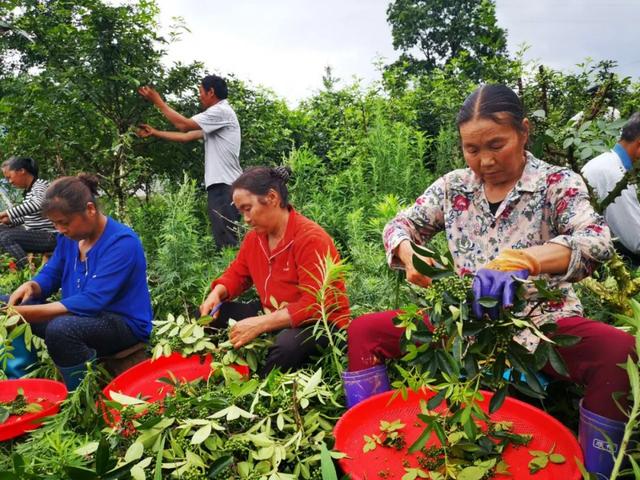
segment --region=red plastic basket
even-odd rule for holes
[[[208,379],[212,372],[210,354],[204,357],[196,355],[183,357],[178,353],[174,353],[167,357],[161,357],[155,360],[149,359],[137,364],[116,377],[102,390],[107,399],[112,399],[111,391],[133,397],[138,397],[150,402],[157,402],[174,392],[173,386],[159,379],[175,377],[179,382],[190,382],[200,379]],[[108,425],[113,426],[119,423],[120,419],[119,412],[113,409],[105,408],[103,417]],[[235,370],[243,376],[249,376],[249,368],[245,366],[233,366]]]
[[[420,400],[427,400],[435,394],[427,389],[419,392],[410,392],[406,401],[399,394],[392,400],[393,391],[376,395],[360,403],[345,413],[335,426],[335,449],[345,453],[349,456],[339,460],[342,469],[353,480],[379,479],[381,473],[388,479],[399,479],[406,473],[403,462],[408,461],[411,468],[418,467],[416,454],[378,446],[374,451],[363,453],[364,437],[379,433],[381,420],[390,421],[401,420],[405,425],[404,432],[408,448],[424,430],[424,424],[416,417],[420,412]],[[490,417],[493,421],[512,421],[514,433],[532,434],[533,438],[528,446],[518,447],[509,446],[504,452],[503,459],[509,466],[510,476],[498,475],[494,478],[528,480],[578,480],[582,478],[576,464],[576,459],[583,463],[583,456],[579,445],[573,433],[558,421],[544,412],[526,403],[508,397],[501,408]],[[562,464],[552,464],[533,475],[529,474],[528,463],[533,457],[529,454],[529,450],[549,451],[555,443],[555,453],[561,453],[567,461]],[[480,404],[483,410],[487,412],[492,393],[483,391],[484,399]],[[434,434],[426,445],[438,444]]]
[[[67,396],[67,389],[63,383],[46,379],[16,379],[0,381],[0,402],[9,402],[15,399],[18,393],[18,389],[22,389],[28,403],[37,403],[42,406],[42,410],[33,413],[29,413],[19,416],[10,416],[4,423],[0,424],[0,441],[12,439],[37,428],[43,422],[44,418],[56,414],[59,409],[59,405]]]

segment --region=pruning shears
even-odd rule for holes
[[[216,305],[211,311],[209,315],[209,316],[213,317],[220,309],[225,302],[223,301],[222,301]]]

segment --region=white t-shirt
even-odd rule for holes
[[[605,111],[601,114],[603,119],[607,121],[612,122],[621,119],[620,111],[613,107],[608,106]],[[584,116],[584,111],[580,111],[572,117],[570,119],[571,122],[576,123],[582,120]]]
[[[636,254],[640,253],[640,203],[638,199],[636,185],[630,185],[605,209],[605,218],[612,232],[627,249]],[[625,169],[621,160],[613,150],[602,154],[589,161],[582,169],[582,174],[593,189],[601,202],[623,177],[625,173]]]
[[[231,185],[242,173],[239,161],[239,157],[241,142],[241,130],[235,113],[226,99],[220,101],[206,110],[191,118],[200,126],[204,134],[205,164],[205,186],[220,183]]]

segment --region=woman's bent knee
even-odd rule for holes
[[[58,316],[49,321],[46,331],[46,339],[56,340],[66,338],[70,335],[73,325],[73,317],[65,316]]]
[[[398,329],[393,323],[393,319],[398,315],[398,310],[389,311],[368,313],[354,319],[350,324],[347,331],[349,344],[353,341],[361,341],[374,340],[382,335],[386,333],[393,332]]]

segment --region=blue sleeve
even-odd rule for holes
[[[65,262],[64,257],[64,249],[65,241],[62,235],[58,235],[56,247],[54,250],[53,254],[37,275],[32,280],[39,284],[41,291],[41,298],[44,300],[60,289],[63,275]]]
[[[124,236],[115,241],[100,257],[94,260],[98,263],[94,266],[90,266],[90,279],[82,292],[62,299],[61,303],[71,312],[79,315],[92,316],[108,309],[108,307],[125,286],[134,268],[139,255],[142,254],[139,244],[134,237]]]

